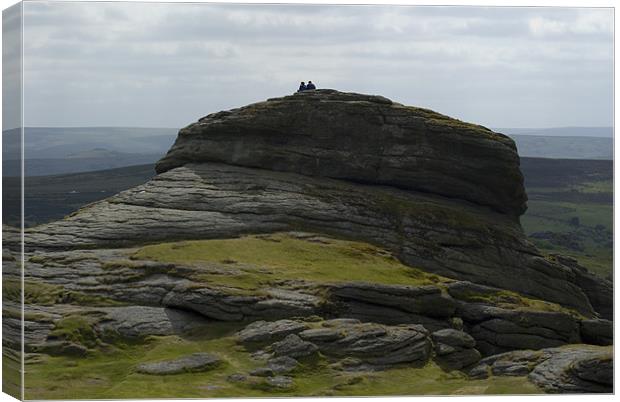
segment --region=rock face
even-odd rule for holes
[[[177,141],[165,157],[158,162],[156,169],[158,174],[191,163],[218,162],[233,165],[297,173],[307,176],[344,179],[356,182],[390,185],[397,188],[434,193],[453,198],[465,199],[518,217],[526,210],[526,198],[515,145],[511,139],[480,126],[465,123],[428,110],[401,105],[382,97],[344,93],[331,90],[317,90],[274,99],[233,110],[211,114],[180,131]]]

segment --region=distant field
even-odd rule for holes
[[[85,205],[111,196],[121,191],[142,184],[155,175],[153,164],[148,164],[100,171],[50,176],[25,177],[25,223],[27,227],[59,219],[75,211]],[[11,177],[3,177],[3,223],[11,225],[18,225],[20,208],[19,195],[19,178]]]
[[[521,219],[525,232],[542,250],[574,256],[591,270],[603,276],[611,276],[613,263],[613,163],[609,160],[575,160],[522,158],[522,167],[529,199],[527,212]],[[59,219],[85,205],[108,197],[118,192],[146,182],[154,175],[154,164],[142,165],[94,172],[26,178],[26,202],[25,221],[27,227]],[[3,181],[4,223],[15,225],[19,223],[19,199],[17,195],[19,180],[5,177]]]
[[[521,220],[524,230],[536,245],[547,252],[555,252],[576,257],[584,265],[601,276],[608,277],[612,275],[613,269],[613,162],[609,160],[565,160],[522,158],[522,170],[524,174],[529,199],[528,210]]]

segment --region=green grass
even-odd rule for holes
[[[582,193],[613,193],[613,180],[604,180],[598,181],[582,183],[578,185],[572,186],[572,190],[573,189]]]
[[[521,222],[527,233],[549,230],[556,231],[575,229],[568,223],[571,218],[577,217],[582,225],[592,227],[600,224],[609,230],[613,229],[613,205],[589,204],[585,204],[564,202],[542,201],[528,201],[528,212],[521,218]]]
[[[76,304],[84,306],[114,306],[123,305],[124,303],[119,302],[99,296],[89,295],[79,292],[66,290],[61,286],[30,280],[24,281],[24,302],[27,304],[50,306],[56,304]],[[2,284],[3,293],[5,298],[16,303],[21,303],[21,282],[16,280],[5,279]]]
[[[271,283],[289,280],[301,280],[320,283],[331,283],[359,281],[388,284],[420,285],[442,282],[443,278],[403,265],[387,251],[364,243],[346,241],[311,235],[306,238],[298,238],[287,234],[280,233],[271,235],[256,235],[224,240],[187,241],[145,246],[132,255],[132,259],[141,259],[192,265],[199,268],[205,266],[204,273],[198,278],[204,282],[246,290],[260,288]],[[213,263],[217,264],[219,271],[209,269]]]
[[[99,345],[98,337],[92,327],[92,323],[87,317],[79,315],[69,315],[71,316],[64,317],[55,323],[55,327],[50,334],[51,337],[57,338],[65,340],[91,348]]]
[[[185,339],[176,336],[152,337],[146,342],[127,346],[120,346],[108,353],[99,352],[83,358],[60,357],[47,357],[41,362],[26,365],[26,399],[172,398],[304,396],[339,395],[398,395],[540,393],[538,389],[524,378],[495,378],[483,380],[470,380],[460,373],[445,373],[432,362],[422,368],[402,367],[381,372],[367,373],[343,373],[329,369],[329,362],[324,357],[305,363],[294,374],[295,388],[286,392],[269,390],[260,378],[245,384],[227,382],[226,378],[233,373],[246,373],[254,368],[261,367],[262,363],[251,359],[249,353],[242,347],[236,344],[232,334],[240,327],[229,323],[214,323],[208,331],[195,338]],[[195,352],[210,352],[219,355],[225,362],[217,368],[205,373],[187,373],[165,376],[154,376],[139,374],[134,371],[136,365],[142,362],[166,360]]]
[[[21,364],[19,360],[19,355],[11,354],[4,350],[2,358],[2,392],[6,393],[17,399],[21,399]],[[7,345],[2,347],[4,349],[8,349]]]

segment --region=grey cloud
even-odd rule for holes
[[[182,126],[207,113],[292,92],[300,80],[314,79],[319,85],[360,92],[380,93],[402,102],[428,107],[454,116],[492,126],[611,125],[613,38],[613,12],[607,9],[438,7],[237,5],[129,3],[85,3],[39,2],[27,4],[25,19],[26,120],[28,125],[101,125]]]

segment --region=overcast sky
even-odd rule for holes
[[[24,11],[25,125],[30,126],[115,126],[182,127],[207,114],[294,92],[300,81],[313,80],[319,87],[383,95],[401,103],[425,107],[465,120],[495,127],[611,126],[613,110],[613,13],[611,9],[438,7],[407,6],[349,6],[251,5],[25,2]]]

